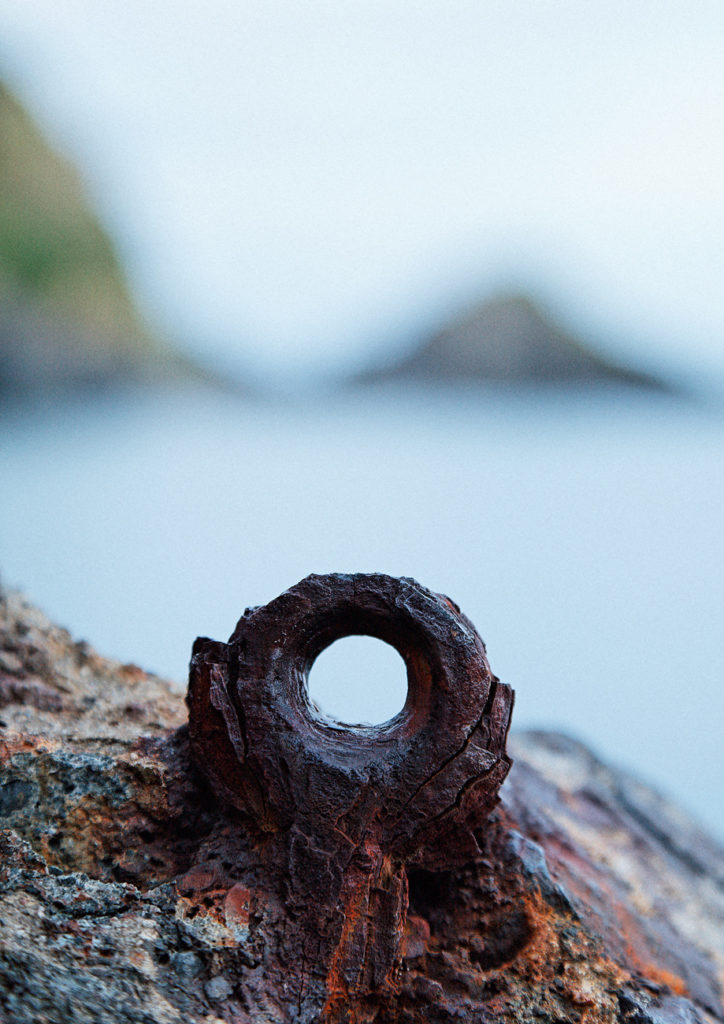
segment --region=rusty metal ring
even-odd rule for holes
[[[385,848],[411,850],[431,828],[468,812],[473,804],[486,813],[495,801],[498,788],[509,767],[505,746],[513,693],[492,675],[480,637],[470,622],[450,599],[432,592],[411,579],[375,574],[310,576],[265,606],[246,610],[227,644],[197,640],[192,658],[189,697],[191,739],[198,761],[220,794],[253,817],[265,831],[296,826],[306,833],[326,820],[354,842],[371,829]],[[407,665],[408,695],[403,709],[391,720],[378,726],[347,726],[321,716],[309,700],[307,678],[316,657],[335,640],[354,634],[372,635],[392,645]]]

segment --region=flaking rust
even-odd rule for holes
[[[512,762],[505,751],[514,693],[491,673],[482,639],[451,599],[431,592],[412,579],[375,575],[311,575],[268,605],[246,610],[227,644],[199,638],[193,649],[188,696],[190,737],[194,759],[219,797],[239,813],[239,826],[251,839],[256,865],[257,903],[276,906],[282,936],[275,958],[279,972],[269,991],[288,991],[292,1006],[278,1007],[292,1020],[366,1020],[365,1008],[398,991],[401,959],[425,939],[425,921],[408,913],[410,874],[462,866],[483,856],[485,823]],[[308,698],[307,677],[316,657],[335,640],[353,634],[371,635],[394,646],[407,665],[408,697],[399,715],[379,726],[344,726],[321,715]],[[289,973],[286,986],[279,982],[285,970]]]

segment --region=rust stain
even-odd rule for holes
[[[492,674],[481,638],[454,602],[407,579],[358,574],[309,577],[268,605],[246,611],[227,644],[201,639],[194,645],[188,695],[190,736],[195,760],[221,798],[242,813],[255,831],[265,886],[283,898],[288,913],[284,957],[303,965],[297,991],[298,1015],[314,1014],[304,1001],[315,1000],[324,1020],[351,1013],[348,999],[398,991],[402,959],[420,955],[426,940],[424,920],[407,923],[407,862],[439,861],[442,849],[449,863],[464,862],[477,847],[470,828],[483,829],[510,764],[505,747],[514,693]],[[370,634],[395,646],[407,664],[409,693],[403,713],[380,727],[351,728],[322,718],[310,703],[304,681],[315,658],[334,640],[352,634]]]

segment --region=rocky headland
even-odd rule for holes
[[[153,381],[203,379],[208,375],[157,337],[138,311],[109,236],[91,207],[81,178],[75,168],[54,149],[16,97],[0,81],[0,395],[7,399],[102,388],[119,384]]]
[[[357,376],[356,382],[362,384],[393,382],[420,382],[426,384],[488,384],[509,386],[619,384],[662,390],[668,386],[654,376],[617,363],[570,335],[525,295],[509,294],[493,298],[451,321],[400,358],[369,368]]]

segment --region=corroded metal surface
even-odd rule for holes
[[[288,915],[283,951],[287,962],[314,962],[296,1007],[301,1019],[312,1019],[321,1009],[348,1006],[350,998],[396,993],[408,901],[407,864],[433,868],[471,861],[481,853],[475,837],[498,799],[498,790],[511,765],[504,749],[513,701],[512,691],[491,674],[484,646],[472,624],[448,598],[433,593],[412,580],[379,575],[340,575],[310,576],[265,607],[250,609],[240,620],[228,645],[206,640],[195,643],[189,685],[190,736],[196,760],[218,794],[244,814],[263,851],[265,887],[283,899]],[[408,667],[408,698],[399,715],[381,726],[351,727],[324,718],[309,701],[306,678],[317,655],[334,640],[352,634],[370,634],[395,646]]]
[[[472,841],[466,822],[443,843],[450,862],[406,861],[408,904],[398,967],[384,996],[370,991],[314,1011],[304,994],[325,983],[329,972],[310,947],[301,962],[287,940],[295,902],[269,882],[268,860],[279,839],[218,795],[194,766],[182,700],[165,683],[135,668],[108,661],[57,628],[19,596],[0,595],[0,1021],[21,1024],[269,1024],[313,1020],[409,1024],[582,1022],[586,1024],[691,1024],[724,1020],[724,852],[679,810],[641,784],[597,759],[581,745],[554,733],[511,735],[514,763],[496,808],[472,836],[478,852],[457,858],[458,845]]]

